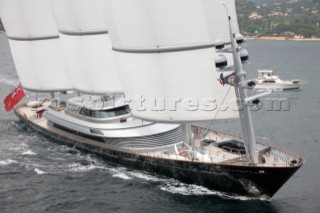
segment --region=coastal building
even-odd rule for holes
[[[268,17],[277,16],[283,16],[283,13],[281,12],[276,12],[274,11],[272,12],[267,15]]]
[[[264,16],[260,15],[256,12],[252,12],[249,16],[249,19],[254,19],[254,20],[258,19],[262,19],[263,17]]]

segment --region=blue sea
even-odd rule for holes
[[[8,113],[4,110],[2,100],[0,105],[0,212],[185,212],[212,212],[216,213],[225,212],[303,212],[307,213],[318,212],[320,208],[320,80],[320,41],[270,41],[250,40],[247,44],[251,63],[246,66],[247,78],[256,78],[258,69],[272,69],[283,79],[301,79],[307,83],[300,90],[277,92],[273,93],[270,97],[287,99],[289,104],[289,109],[281,110],[268,110],[264,107],[260,110],[252,113],[256,136],[272,144],[284,147],[303,156],[306,161],[305,165],[284,185],[272,199],[254,199],[242,196],[231,196],[196,185],[185,184],[173,179],[144,172],[132,170],[110,163],[90,153],[82,152],[74,148],[59,144],[25,128],[16,118],[12,112]],[[1,101],[19,81],[14,66],[5,34],[0,34],[0,99]],[[213,122],[212,127],[237,133],[241,131],[237,121]]]

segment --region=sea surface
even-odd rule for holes
[[[19,81],[12,60],[6,36],[0,33],[0,182],[0,212],[179,212],[212,212],[216,213],[225,212],[302,212],[307,213],[318,212],[320,208],[320,80],[320,41],[248,41],[247,48],[250,54],[251,64],[246,67],[248,79],[256,77],[258,69],[272,69],[278,73],[282,79],[301,79],[307,83],[301,90],[272,93],[272,97],[286,99],[291,107],[280,110],[275,109],[271,110],[264,107],[258,111],[253,112],[253,120],[257,137],[267,141],[272,144],[284,147],[303,156],[306,161],[305,165],[284,185],[272,199],[254,199],[242,196],[232,196],[195,185],[184,184],[176,180],[144,172],[132,170],[107,162],[92,154],[59,144],[25,128],[16,118],[12,112],[6,113],[3,107],[2,100]],[[229,131],[238,133],[240,129],[238,122],[230,121],[202,124]]]

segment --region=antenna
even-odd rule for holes
[[[231,19],[231,17],[229,15],[227,6],[225,4],[221,4],[226,8],[227,15],[229,19],[230,21]]]
[[[221,4],[225,7],[228,18],[230,31],[232,31],[231,28],[231,16],[229,16],[229,13],[228,8],[225,4]],[[231,39],[232,39],[232,38],[231,37]]]

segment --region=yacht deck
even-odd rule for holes
[[[228,146],[220,146],[229,141],[234,141],[239,144],[241,139],[230,134],[198,126],[192,126],[192,129],[196,132],[195,137],[194,146],[193,148],[185,144],[181,141],[177,141],[177,143],[165,146],[138,149],[132,148],[127,148],[112,146],[102,142],[83,137],[79,135],[70,133],[53,127],[51,123],[46,118],[42,117],[40,112],[46,109],[49,105],[51,101],[44,101],[40,107],[31,107],[25,104],[16,108],[16,112],[18,113],[27,120],[33,123],[37,126],[50,132],[77,142],[92,145],[98,148],[102,148],[114,149],[151,157],[183,161],[189,161],[207,163],[215,163],[233,165],[237,165],[250,166],[244,148],[235,148]],[[259,156],[260,162],[257,166],[266,167],[287,167],[300,162],[302,159],[297,155],[276,147],[270,146],[260,142],[257,142],[257,152],[259,152]],[[208,133],[205,138],[200,139],[199,135],[203,135],[208,129]],[[203,143],[204,139],[208,139],[210,143]]]

